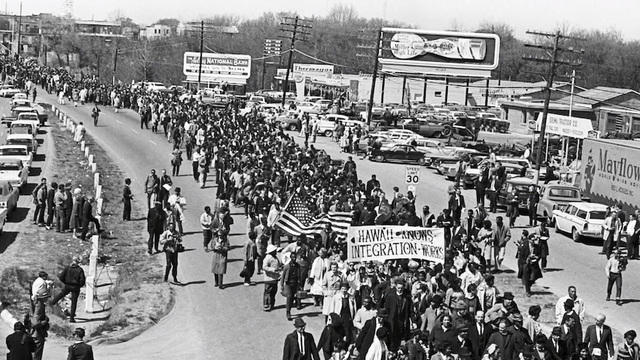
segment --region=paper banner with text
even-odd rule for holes
[[[430,228],[399,226],[351,226],[348,231],[347,242],[347,251],[348,261],[358,262],[363,261],[383,261],[393,259],[419,259],[444,263],[445,250],[444,229],[438,228]]]

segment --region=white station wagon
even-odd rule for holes
[[[603,204],[586,202],[572,202],[570,203],[558,205],[553,211],[553,220],[555,224],[556,232],[561,232],[570,233],[574,241],[578,243],[583,237],[602,239],[602,230],[606,216],[607,206]]]

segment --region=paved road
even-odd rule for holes
[[[604,268],[606,261],[605,256],[597,254],[601,248],[601,242],[574,243],[567,234],[557,234],[550,230],[551,235],[549,240],[550,254],[548,261],[549,272],[544,273],[544,279],[538,280],[537,285],[548,286],[550,290],[559,296],[565,296],[570,283],[578,287],[578,295],[586,301],[587,312],[593,315],[601,312],[607,315],[607,323],[622,333],[630,329],[637,329],[638,319],[637,314],[640,310],[640,284],[634,279],[640,272],[640,261],[632,261],[624,274],[623,293],[624,304],[621,308],[613,302],[605,302],[606,292],[606,279]],[[432,211],[437,215],[441,209],[447,206],[446,191],[452,183],[433,170],[423,167],[420,172],[420,183],[416,188],[416,208],[420,211],[424,205],[429,205]],[[386,193],[391,195],[393,186],[398,186],[402,192],[406,192],[405,177],[405,165],[388,163],[384,164],[363,160],[353,156],[357,166],[359,176],[366,182],[372,174],[376,175]],[[315,146],[324,149],[333,158],[346,158],[349,154],[341,153],[337,145],[326,137],[318,137]],[[528,227],[528,217],[522,216],[516,220],[516,228],[512,230],[512,239],[520,238],[522,230]],[[512,242],[508,247],[505,265],[516,270],[515,247]],[[481,138],[485,138],[489,141],[502,140],[506,142],[507,138],[504,134],[482,133]],[[467,206],[476,206],[474,190],[463,190]],[[302,138],[291,132],[300,143]]]
[[[183,282],[192,283],[184,287],[176,287],[176,304],[173,311],[147,332],[124,344],[96,346],[96,358],[125,359],[134,353],[143,358],[166,359],[184,358],[199,359],[273,359],[281,356],[282,342],[285,334],[291,331],[291,323],[286,320],[282,307],[271,314],[261,311],[262,286],[244,287],[238,275],[241,269],[241,261],[230,262],[225,282],[233,285],[225,290],[214,289],[210,267],[211,256],[201,250],[201,236],[196,233],[184,237],[186,247],[194,250],[181,254],[179,277]],[[575,244],[567,237],[553,234],[550,240],[551,254],[549,267],[558,270],[546,273],[540,284],[563,296],[569,283],[577,284],[580,296],[586,300],[588,312],[594,313],[602,309],[607,313],[611,325],[623,331],[632,326],[633,316],[640,308],[637,302],[627,303],[621,309],[610,303],[604,304],[604,259],[597,254],[598,246]],[[144,199],[143,184],[149,169],[169,167],[170,146],[162,136],[139,128],[138,116],[129,110],[116,114],[109,109],[103,109],[98,128],[88,124],[87,130],[120,166],[124,173],[133,179],[133,190],[138,200]],[[182,188],[188,200],[187,218],[184,231],[197,232],[199,228],[197,220],[202,208],[213,203],[215,188],[199,189],[185,168],[182,175],[173,181]],[[447,188],[450,184],[431,170],[422,168],[421,181],[417,188],[417,205],[429,204],[435,213],[445,206]],[[360,176],[366,180],[375,172],[389,194],[393,185],[404,186],[404,164],[381,164],[356,159]],[[230,242],[238,246],[244,241],[245,221],[238,208],[234,213],[235,224],[232,228]],[[318,338],[322,327],[317,308],[307,307],[301,312],[307,314],[308,330]],[[75,107],[67,105],[62,108],[75,119],[90,120],[88,107]],[[338,151],[337,146],[325,138],[319,138],[317,146],[326,149],[332,157],[347,157]],[[625,294],[631,298],[640,292],[637,285],[627,281]],[[507,266],[515,267],[514,250],[509,247]],[[475,205],[473,191],[464,191],[469,206]],[[239,259],[239,248],[230,251],[229,259]],[[629,274],[638,273],[638,263],[631,263]],[[55,99],[44,94],[44,98],[52,103]],[[515,229],[513,237],[519,237],[520,229]],[[278,305],[283,304],[283,298],[278,295]],[[524,224],[525,218],[520,218],[518,224]],[[146,214],[134,214],[135,218]]]
[[[286,320],[283,307],[268,314],[262,311],[262,299],[263,285],[248,287],[242,286],[242,280],[238,275],[242,269],[240,246],[245,242],[246,220],[240,209],[232,209],[235,223],[232,227],[230,241],[233,248],[229,254],[230,261],[224,282],[230,286],[222,290],[214,288],[211,271],[211,253],[203,253],[198,219],[205,205],[213,205],[215,190],[212,183],[205,189],[201,189],[186,172],[190,170],[190,163],[185,163],[179,177],[173,179],[175,185],[182,188],[188,202],[186,213],[185,232],[193,233],[184,237],[185,247],[190,251],[180,254],[178,278],[188,286],[174,286],[176,293],[175,308],[155,326],[125,344],[95,346],[96,357],[103,359],[128,359],[134,353],[140,358],[155,359],[273,359],[281,356],[284,335],[293,330],[292,323]],[[88,133],[107,151],[121,168],[124,174],[133,180],[132,189],[138,201],[146,200],[144,193],[144,181],[150,169],[170,168],[170,145],[162,135],[140,129],[137,113],[125,110],[117,114],[110,109],[102,109],[98,128],[90,124],[90,110],[88,106],[75,107],[67,105],[61,108],[75,120],[85,119]],[[320,309],[309,306],[301,311],[305,316],[308,330],[318,338],[322,328],[322,320],[318,313]],[[41,90],[42,97],[53,104],[55,99]],[[284,298],[278,295],[276,305],[283,305]],[[145,231],[146,223],[140,222],[141,233]],[[147,214],[133,214],[134,219]]]

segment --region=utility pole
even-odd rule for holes
[[[376,51],[372,54],[356,54],[357,57],[364,57],[369,58],[373,57],[373,61],[372,78],[371,83],[369,100],[367,106],[367,118],[366,120],[368,125],[370,124],[372,116],[372,112],[376,82],[378,75],[378,70],[379,64],[378,59],[380,55],[382,36],[382,30],[377,28],[376,33],[376,42],[375,46],[361,45],[357,46],[358,48],[363,49],[373,49]],[[384,76],[383,78],[383,87],[381,97],[381,102],[384,98]],[[404,86],[403,91],[404,93]]]
[[[198,79],[198,90],[200,90],[201,85],[202,65],[203,52],[204,40],[204,20],[201,21],[200,34],[200,43],[199,58]]]
[[[115,81],[117,69],[117,64],[118,52],[119,50],[116,46],[114,54],[113,70],[112,83],[114,85],[115,85]]]
[[[266,62],[266,57],[273,57],[281,55],[281,51],[282,41],[274,39],[265,39],[263,55],[262,64],[261,90],[264,90],[265,83],[266,67],[267,64],[273,64],[273,62]]]
[[[17,52],[16,52],[19,58],[21,51],[21,31],[22,25],[21,27],[22,21],[22,0],[20,3],[19,12],[18,25]]]
[[[285,80],[283,87],[282,106],[284,109],[286,100],[286,95],[289,85],[289,80],[296,40],[298,35],[309,35],[311,34],[307,31],[312,28],[308,20],[300,19],[297,15],[293,18],[287,17],[284,18],[284,22],[281,23],[282,26],[281,31],[291,33],[290,37],[285,35],[285,38],[290,38],[291,42],[288,59]]]
[[[541,36],[552,39],[553,45],[524,44],[527,47],[540,49],[545,51],[546,57],[542,57],[523,56],[523,59],[531,61],[540,62],[548,64],[548,72],[546,76],[545,96],[539,137],[538,142],[538,147],[536,153],[537,172],[536,177],[536,186],[539,181],[540,170],[542,165],[542,151],[546,130],[546,126],[549,108],[551,93],[558,66],[563,65],[570,65],[575,66],[580,64],[559,59],[560,52],[569,52],[579,54],[584,53],[584,50],[575,50],[570,47],[565,49],[560,47],[560,41],[563,39],[580,39],[564,35],[559,31],[552,33],[545,33],[541,32],[527,31],[527,34]]]

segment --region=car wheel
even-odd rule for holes
[[[560,233],[561,231],[558,226],[557,222],[555,220],[554,222],[554,228],[556,233]]]
[[[574,242],[580,242],[582,238],[582,237],[578,232],[576,228],[572,228],[572,238]]]
[[[447,126],[447,127],[444,128],[442,132],[442,136],[447,137],[451,136],[452,132],[452,128]]]
[[[333,134],[334,133],[330,130],[326,130],[324,133],[325,136],[327,137],[331,137]]]
[[[292,131],[296,131],[297,129],[296,125],[294,124],[290,124],[288,127],[289,130]]]
[[[427,165],[426,164],[426,160],[424,158],[420,158],[418,161],[418,165],[423,166]]]
[[[376,161],[379,162],[383,162],[385,161],[385,157],[382,155],[377,155],[375,158]]]

